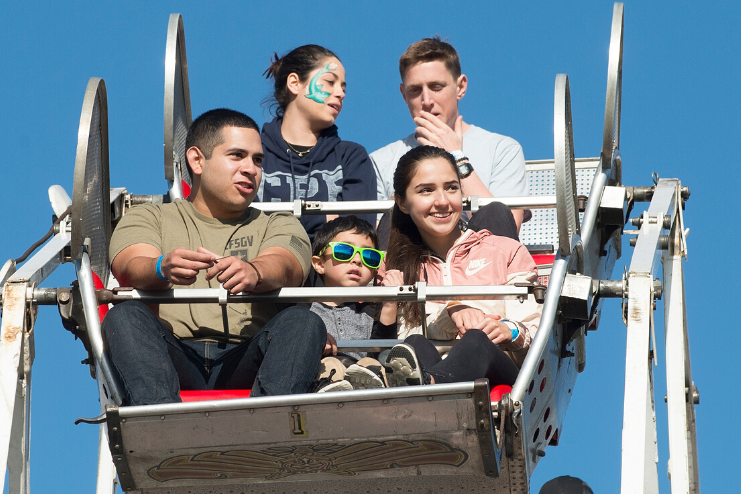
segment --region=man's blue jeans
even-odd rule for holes
[[[252,389],[251,396],[278,395],[304,393],[314,381],[326,340],[326,330],[319,316],[302,307],[290,307],[280,312],[249,340],[241,343],[210,342],[194,340],[180,340],[164,327],[148,307],[139,301],[129,301],[115,306],[105,317],[102,326],[105,345],[114,370],[123,386],[123,405],[138,405],[180,402],[179,390]]]

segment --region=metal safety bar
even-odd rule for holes
[[[288,395],[254,397],[205,402],[192,402],[120,407],[119,412],[121,418],[129,418],[178,413],[202,412],[245,408],[245,404],[251,409],[280,407],[287,406],[300,406],[309,404],[364,401],[366,400],[393,399],[413,397],[423,397],[461,393],[472,393],[474,389],[474,381],[460,383],[438,384],[434,386],[410,386],[390,388],[358,390],[340,395],[336,393],[312,393]]]
[[[297,216],[304,214],[342,214],[355,213],[360,214],[383,213],[392,208],[394,204],[394,200],[360,201],[340,201],[336,202],[324,201],[310,201],[297,199],[292,202],[253,202],[251,206],[267,213],[280,212],[290,212]],[[468,197],[463,199],[463,211],[476,210],[480,207],[496,202],[500,202],[513,209],[547,209],[556,207],[556,195],[543,195],[541,196],[526,196],[491,198],[486,198],[475,196]]]
[[[337,302],[355,302],[359,300],[378,302],[430,301],[467,300],[511,300],[525,297],[540,285],[524,284],[520,286],[507,285],[499,286],[427,286],[425,282],[419,282],[415,285],[406,285],[395,287],[309,287],[283,288],[267,293],[253,293],[245,292],[234,295],[220,288],[202,289],[174,289],[158,291],[149,291],[124,288],[98,291],[98,303],[117,303],[129,300],[138,300],[145,303],[205,303],[209,302],[230,303],[282,303],[286,302],[299,303],[319,302],[329,300]]]

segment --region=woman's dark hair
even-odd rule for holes
[[[269,106],[272,114],[275,107],[275,115],[282,117],[291,97],[287,88],[287,78],[292,73],[296,73],[301,81],[305,82],[312,71],[320,67],[323,61],[330,56],[339,59],[335,53],[318,45],[310,44],[298,47],[281,57],[274,53],[274,59],[263,75],[268,79],[272,77],[274,81],[274,93],[263,101],[263,106]]]
[[[391,221],[390,234],[386,259],[386,270],[396,269],[404,272],[404,284],[410,285],[420,281],[420,268],[422,263],[424,252],[427,248],[422,239],[420,232],[410,215],[403,213],[396,203],[391,214]],[[431,159],[442,158],[449,162],[457,177],[460,178],[454,157],[443,149],[431,146],[419,146],[408,151],[405,155],[401,157],[394,173],[393,183],[395,197],[406,200],[406,191],[413,177],[420,162]],[[421,315],[419,305],[415,302],[404,302],[399,304],[400,309],[406,320],[411,324],[416,325],[421,324]]]
[[[349,215],[336,218],[324,224],[314,237],[312,248],[312,256],[319,256],[322,250],[331,242],[334,237],[343,232],[347,231],[351,231],[357,234],[367,236],[371,241],[374,248],[378,249],[378,239],[377,234],[372,225],[365,220],[354,215]]]

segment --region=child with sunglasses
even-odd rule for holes
[[[397,338],[396,316],[398,303],[390,302],[379,305],[363,302],[355,302],[339,304],[332,302],[314,302],[309,309],[322,318],[327,328],[328,340],[320,370],[319,392],[347,389],[357,389],[385,386],[381,364],[364,353],[338,353],[335,340],[393,339]],[[317,232],[314,239],[312,265],[327,287],[349,287],[366,286],[372,283],[383,260],[385,254],[377,249],[378,243],[376,232],[370,223],[353,215],[338,218],[328,222]],[[392,275],[385,278],[382,285],[391,286],[403,284],[401,275],[396,277]]]

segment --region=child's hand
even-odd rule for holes
[[[324,350],[322,356],[337,355],[338,350],[337,343],[335,339],[332,335],[328,333],[327,335],[327,339]]]
[[[396,270],[390,270],[386,272],[385,276],[381,282],[381,286],[399,286],[404,284],[404,276],[402,271]]]
[[[398,304],[395,302],[384,302],[382,305],[379,319],[382,324],[386,325],[390,325],[396,322]],[[390,270],[386,272],[385,276],[381,282],[381,286],[399,286],[404,284],[403,272],[396,270]]]

